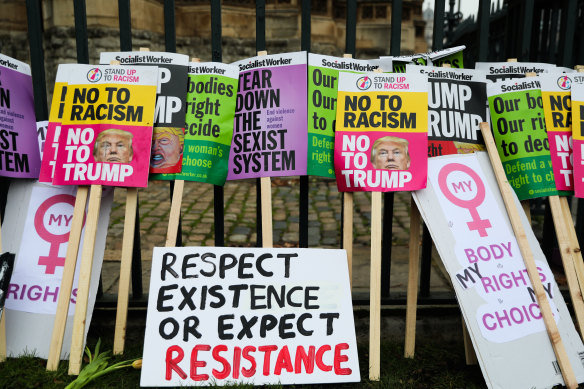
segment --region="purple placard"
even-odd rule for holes
[[[233,139],[229,162],[228,180],[263,177],[307,175],[307,64],[306,51],[276,55],[255,57],[234,63],[240,70]]]
[[[23,178],[38,178],[40,170],[40,153],[37,138],[37,133],[32,84],[30,69],[28,65],[7,56],[0,54],[0,176]]]

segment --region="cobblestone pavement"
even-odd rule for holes
[[[335,181],[311,176],[309,186],[309,247],[328,248],[340,248],[341,236],[341,195],[337,190]],[[256,180],[228,181],[224,188],[224,202],[225,246],[255,246],[257,241],[256,226]],[[213,185],[186,181],[181,209],[183,246],[214,246]],[[153,247],[165,245],[170,208],[170,191],[168,182],[154,181],[149,183],[149,187],[139,191],[139,202],[142,261],[151,261]],[[275,247],[297,247],[299,238],[299,177],[272,178],[273,235]],[[363,192],[354,193],[354,272],[353,288],[367,290],[369,281],[371,194]],[[404,192],[395,194],[393,220],[392,287],[405,290],[407,281],[410,193]],[[107,238],[104,270],[115,274],[121,254],[126,190],[116,189]],[[104,277],[104,292],[117,292],[117,276]],[[448,285],[441,272],[433,272],[431,283],[439,287]],[[144,286],[147,290],[149,279],[149,264],[143,264]]]

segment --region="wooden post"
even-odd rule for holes
[[[578,326],[581,337],[584,333],[584,302],[578,278],[576,274],[575,261],[570,239],[571,237],[568,231],[570,227],[568,223],[573,224],[566,219],[566,215],[558,195],[549,196],[549,201],[561,256],[562,261],[568,285],[569,291],[577,321]]]
[[[78,289],[76,307],[74,317],[73,329],[68,373],[71,375],[78,375],[81,368],[84,345],[84,338],[86,323],[86,318],[94,251],[101,203],[102,185],[91,185],[91,189],[89,198],[89,202],[82,253],[78,285]]]
[[[260,180],[261,197],[260,201],[261,205],[262,221],[261,219],[262,227],[262,247],[267,248],[273,247],[273,238],[272,215],[271,185],[271,181],[270,177],[261,177]],[[258,51],[257,56],[263,56],[267,55],[267,51]]]
[[[343,247],[346,251],[347,255],[347,260],[349,275],[350,286],[352,291],[353,278],[353,274],[352,270],[353,266],[353,219],[354,197],[354,192],[343,192],[343,238]],[[352,58],[352,54],[344,54],[342,58]]]
[[[407,291],[407,299],[405,329],[405,335],[404,358],[414,358],[415,346],[417,306],[417,300],[420,259],[420,246],[421,242],[420,238],[421,218],[420,213],[412,196],[411,200],[410,217],[409,263],[409,267]]]
[[[560,197],[560,204],[564,213],[566,222],[565,223],[567,230],[569,235],[570,247],[572,254],[577,278],[579,283],[580,293],[584,295],[584,262],[581,251],[577,236],[575,230],[571,212],[566,197]],[[584,334],[580,335],[584,336]]]
[[[122,354],[124,351],[129,297],[129,291],[131,272],[132,257],[134,245],[134,236],[136,220],[136,212],[138,204],[138,192],[137,188],[127,188],[126,205],[125,211],[124,226],[120,267],[120,273],[118,291],[118,296],[114,337],[113,355]]]
[[[371,192],[371,258],[370,281],[370,319],[369,364],[369,379],[372,381],[379,381],[380,377],[380,317],[381,295],[381,254],[382,232],[382,192]]]
[[[533,287],[535,294],[551,344],[560,367],[565,384],[568,388],[573,389],[577,388],[578,384],[569,360],[554,318],[552,310],[539,276],[534,260],[515,202],[511,188],[507,180],[491,131],[489,124],[482,122],[480,127],[503,200],[525,264],[529,278]]]
[[[346,251],[347,255],[347,262],[349,273],[349,278],[351,290],[353,282],[352,272],[353,264],[352,266],[353,246],[353,216],[354,200],[354,196],[353,192],[343,192],[343,219],[344,217],[343,226],[343,247]]]
[[[81,235],[83,228],[83,221],[85,217],[85,211],[89,190],[89,186],[79,186],[77,190],[68,243],[63,273],[58,299],[57,307],[48,356],[46,369],[49,371],[55,371],[58,369],[68,314],[71,295],[78,254]]]

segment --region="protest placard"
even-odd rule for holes
[[[485,379],[489,388],[547,388],[563,383],[559,366],[546,331],[532,285],[525,266],[489,161],[485,152],[469,155],[448,156],[429,160],[428,187],[413,194],[424,220],[427,224],[442,260],[450,276]],[[564,301],[545,258],[524,214],[520,212],[521,220],[546,294],[550,302],[563,344],[579,382],[584,381],[584,370],[581,357],[584,353],[584,346],[575,329]]]
[[[257,384],[289,384],[355,382],[360,380],[351,300],[345,254],[343,250],[185,247],[181,248],[155,248],[154,252],[144,347],[141,386],[224,385],[230,382]]]
[[[539,76],[548,138],[556,188],[560,191],[573,191],[574,185],[573,177],[572,148],[571,92],[572,76],[560,73],[544,73]]]
[[[358,60],[350,58],[340,58],[309,53],[308,59],[308,161],[307,174],[325,177],[334,178],[333,156],[335,124],[337,105],[337,97],[339,72],[372,72],[377,67],[364,60]]]
[[[37,129],[37,138],[39,146],[41,162],[41,167],[42,165],[42,160],[43,152],[47,134],[49,122],[47,121],[40,121],[36,123]]]
[[[100,63],[106,65],[116,60],[122,65],[130,65],[135,66],[148,65],[157,66],[159,72],[150,162],[150,173],[176,173],[181,172],[184,145],[186,102],[186,90],[188,67],[188,55],[165,52],[138,51],[140,52],[101,52],[100,57]]]
[[[180,173],[175,175],[155,175],[150,178],[168,180],[173,179],[208,183],[223,186],[227,178],[229,156],[232,141],[239,70],[236,66],[213,62],[198,63],[190,62],[189,67],[186,118],[186,126],[182,169]]]
[[[584,146],[584,75],[572,74],[571,97],[572,128],[573,144],[573,173],[575,197],[584,198],[584,154],[583,150]]]
[[[488,120],[488,109],[485,105],[486,101],[486,79],[484,73],[473,70],[407,65],[407,72],[419,72],[428,76],[429,87],[428,96],[428,115],[429,119],[428,134],[428,157],[444,155],[469,153],[479,150],[484,150],[484,143],[478,124]]]
[[[14,266],[14,261],[15,255],[11,253],[6,252],[0,255],[0,320],[4,319],[3,318],[3,314],[5,307],[5,303],[6,297]]]
[[[475,69],[486,72],[486,79],[493,82],[506,80],[514,78],[524,78],[527,73],[532,73],[540,74],[552,71],[555,69],[555,65],[546,63],[511,62],[476,62]]]
[[[75,71],[77,65],[73,64],[59,64],[57,70],[53,92],[53,98],[49,114],[49,122],[47,128],[42,151],[41,165],[39,177],[40,182],[52,183],[56,161],[62,120],[65,113],[65,102],[68,89],[67,86],[69,76],[71,72]]]
[[[543,109],[543,101],[540,89],[541,85],[537,77],[523,80],[508,80],[487,84],[487,93],[495,141],[509,182],[521,200],[559,194],[556,190]]]
[[[40,155],[36,138],[36,123],[30,66],[22,62],[0,53],[0,176],[19,178],[38,178],[40,169]]]
[[[231,152],[229,158],[229,169],[227,180],[263,177],[307,175],[307,63],[306,52],[296,52],[283,54],[258,56],[232,63],[240,70],[235,116],[234,129]]]
[[[62,127],[60,135],[53,183],[59,185],[84,185],[93,184],[130,187],[147,187],[148,173],[158,69],[150,66],[131,67],[110,66],[76,65],[69,75]]]
[[[336,118],[335,151],[334,163],[339,191],[393,191],[416,190],[424,187],[426,182],[427,159],[428,111],[427,76],[417,73],[395,74],[366,73],[362,74],[339,73],[339,82],[338,108]]]
[[[49,349],[63,272],[75,199],[76,187],[58,187],[40,183],[21,182],[12,184],[8,195],[5,225],[10,225],[11,229],[4,229],[5,247],[17,253],[13,275],[8,290],[6,304],[7,315],[8,351],[10,355],[17,356],[34,349],[38,357],[47,358]],[[86,321],[90,322],[96,295],[106,239],[109,214],[113,200],[113,191],[109,190],[104,196],[102,203],[96,248],[94,257],[89,307]],[[77,281],[79,269],[78,268],[70,298],[67,339],[71,338],[71,327],[77,292]],[[69,344],[66,339],[67,348],[59,356],[66,359]]]
[[[445,65],[449,65],[453,68],[464,68],[463,61],[463,50],[467,47],[463,45],[425,53],[419,53],[411,55],[395,56],[381,56],[380,59],[388,59],[393,61],[393,72],[400,73],[406,72],[406,66],[409,64],[425,66],[432,66],[441,67]]]

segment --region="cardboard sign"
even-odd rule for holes
[[[159,72],[151,154],[150,165],[150,173],[177,173],[181,171],[184,145],[186,100],[186,90],[188,67],[188,55],[164,52],[102,52],[100,56],[100,63],[106,65],[110,64],[112,60],[119,61],[121,65],[130,65],[134,66],[147,65],[157,66]]]
[[[39,146],[40,154],[41,161],[42,161],[44,146],[46,139],[48,128],[49,122],[47,121],[40,121],[36,123],[37,129],[37,138]]]
[[[157,67],[146,67],[76,65],[69,77],[59,142],[53,183],[59,185],[87,185],[94,184],[130,187],[147,187],[148,173],[158,71]]]
[[[555,71],[555,65],[546,63],[536,63],[514,62],[477,62],[475,65],[475,69],[486,72],[487,80],[493,82],[506,80],[514,78],[524,78],[526,73],[534,72],[540,74],[552,71]]]
[[[13,274],[7,294],[6,306],[7,312],[7,348],[10,355],[17,356],[27,351],[35,350],[37,357],[47,358],[48,354],[60,287],[75,199],[76,187],[57,187],[41,183],[21,182],[10,185],[5,218],[3,225],[11,228],[3,228],[3,244],[8,249],[17,253]],[[92,276],[86,323],[90,322],[98,286],[106,240],[108,222],[113,199],[113,190],[106,190],[102,199],[93,261]],[[69,308],[65,342],[70,342],[77,290],[78,265],[76,271]],[[64,345],[61,358],[65,358],[69,351],[69,345]],[[81,258],[81,247],[78,256],[78,264]]]
[[[53,98],[50,109],[48,126],[43,146],[41,166],[39,178],[39,182],[52,183],[57,156],[58,147],[61,130],[61,124],[65,111],[65,104],[67,92],[71,90],[67,86],[69,75],[75,71],[77,65],[73,64],[59,64],[57,70],[53,92]]]
[[[575,197],[584,198],[584,112],[584,75],[572,75],[571,99],[572,109],[571,108],[572,116],[573,156],[574,184]]]
[[[523,80],[510,80],[487,84],[487,92],[495,141],[509,182],[521,200],[558,194],[555,185],[549,142],[547,137],[543,107],[543,101],[540,89],[541,85],[537,77]]]
[[[424,188],[426,183],[428,132],[428,85],[427,76],[418,73],[396,74],[368,73],[361,74],[339,73],[339,81],[338,108],[336,117],[335,154],[334,162],[338,189],[342,192],[365,191],[403,191]]]
[[[4,311],[5,305],[6,294],[9,286],[14,265],[14,259],[15,255],[11,253],[6,252],[0,255],[0,320],[2,319],[2,315]]]
[[[29,65],[4,55],[0,54],[0,176],[19,178],[38,178],[40,169],[40,154],[36,137],[36,124],[31,73]]]
[[[406,73],[406,65],[410,64],[424,66],[433,66],[440,67],[447,63],[453,68],[464,68],[463,61],[463,50],[467,47],[463,45],[446,49],[425,53],[420,53],[412,55],[396,56],[383,56],[379,59],[391,59],[393,62],[393,72],[400,73]]]
[[[335,178],[333,160],[335,123],[337,106],[337,96],[339,72],[372,72],[376,67],[367,61],[348,58],[340,58],[309,53],[308,58],[308,165],[307,174],[331,178]]]
[[[306,52],[291,53],[255,57],[232,63],[240,69],[232,147],[229,159],[229,167],[228,180],[263,177],[307,175],[307,65]]]
[[[572,128],[571,105],[571,86],[573,77],[566,74],[558,73],[546,73],[539,76],[539,80],[541,84],[541,90],[552,163],[556,187],[560,191],[573,191],[574,187],[573,178],[572,149]]]
[[[212,62],[207,63],[189,63],[186,127],[182,171],[178,174],[172,175],[168,174],[156,175],[150,178],[168,180],[178,179],[208,183],[223,186],[227,178],[229,157],[233,133],[234,119],[239,70],[236,66]]]
[[[347,382],[360,381],[346,254],[344,250],[186,247],[182,248],[154,248],[141,380],[141,386],[182,386],[236,383],[263,384],[293,384]]]
[[[563,381],[530,281],[487,155],[484,151],[475,154],[442,157],[429,160],[428,187],[412,194],[431,233],[441,258],[450,276],[488,388],[549,388]],[[583,354],[584,346],[575,328],[556,282],[524,213],[519,212],[545,290],[572,367],[580,383],[584,380]]]
[[[469,70],[407,65],[407,72],[419,72],[428,76],[429,85],[428,102],[428,115],[429,119],[428,136],[428,157],[453,154],[463,154],[485,149],[483,139],[479,128],[479,124],[488,120],[488,111],[485,107],[486,99],[486,80],[484,72]]]

